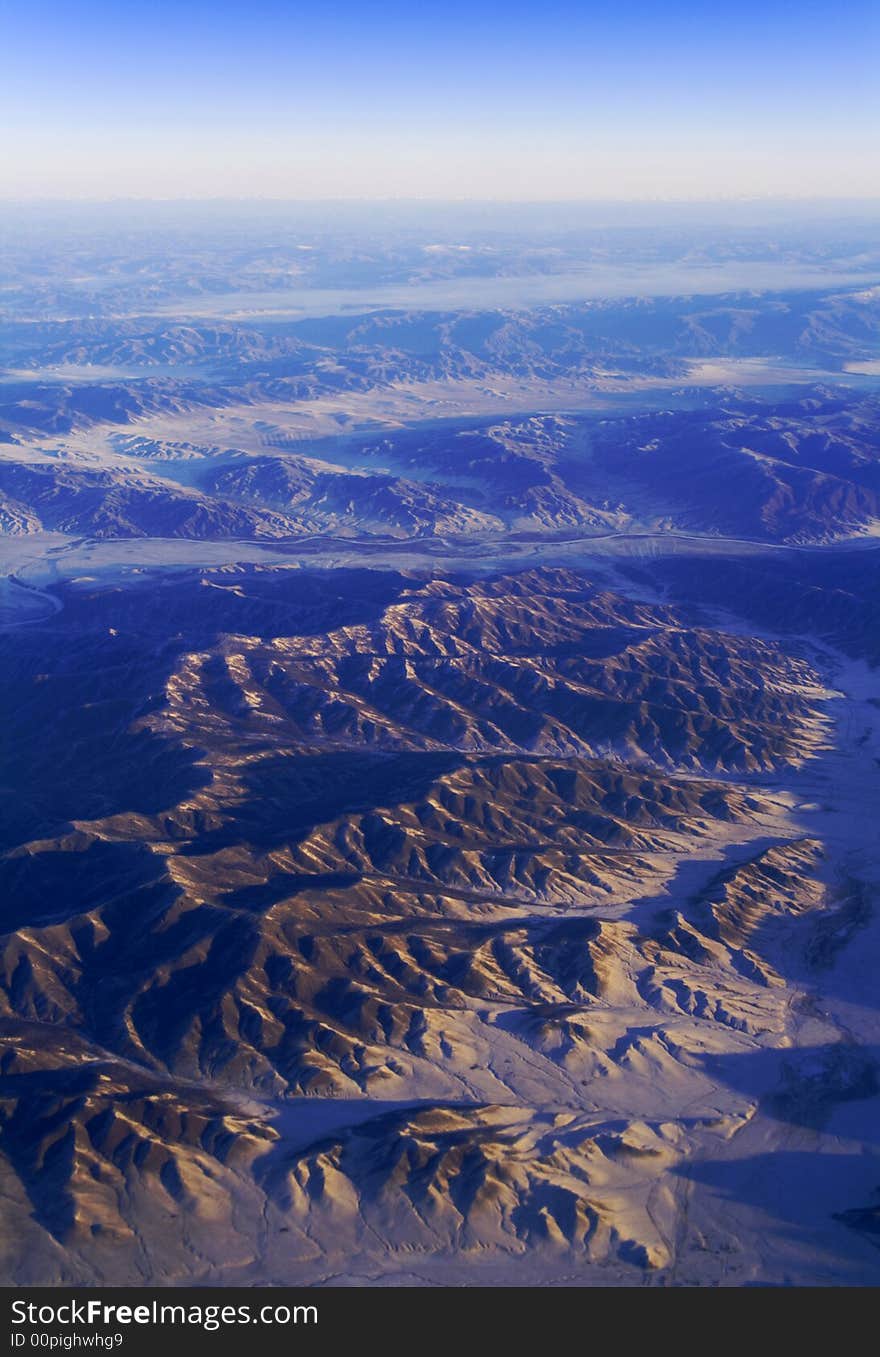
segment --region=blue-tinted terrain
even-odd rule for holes
[[[872,1285],[880,1281],[878,792],[880,737],[880,215],[867,205],[452,206],[401,204],[9,206],[0,229],[0,790],[0,1185],[0,1275],[14,1284]]]

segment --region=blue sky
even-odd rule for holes
[[[0,0],[0,196],[132,196],[405,197],[522,199],[759,196],[880,197],[880,6],[861,0],[836,3],[624,3],[413,3],[206,3],[202,0],[87,0],[83,3]]]

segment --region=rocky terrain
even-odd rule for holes
[[[281,539],[323,534],[358,539],[501,539],[520,533],[589,538],[627,529],[698,533],[777,543],[821,543],[876,531],[880,516],[880,406],[875,396],[849,397],[817,392],[781,403],[759,402],[731,394],[717,407],[613,416],[552,414],[456,420],[313,439],[248,411],[242,436],[240,407],[225,407],[200,426],[192,414],[165,412],[157,423],[141,417],[138,433],[125,433],[109,419],[107,433],[63,441],[33,438],[0,452],[0,525],[7,534],[54,532],[97,538],[152,537]],[[244,448],[212,440],[240,435]]]
[[[10,806],[2,863],[4,914],[2,1128],[6,1271],[17,1280],[191,1280],[417,1276],[450,1281],[467,1258],[494,1274],[503,1265],[578,1283],[801,1277],[868,1279],[873,1269],[870,1230],[844,1214],[869,1207],[872,1155],[846,1158],[862,1131],[835,1142],[847,1172],[821,1230],[835,1241],[825,1262],[803,1262],[783,1223],[765,1262],[751,1248],[738,1199],[719,1217],[716,1187],[804,1120],[815,1154],[838,1107],[861,1111],[876,1096],[875,1063],[853,1026],[860,995],[845,988],[847,1025],[827,1005],[843,958],[853,959],[872,926],[873,872],[835,805],[834,759],[855,759],[849,783],[856,796],[876,735],[841,724],[827,650],[718,625],[693,605],[671,603],[598,562],[594,573],[555,569],[475,577],[232,567],[63,585],[52,619],[7,633],[4,661]]]
[[[0,842],[0,1272],[9,1284],[876,1285],[878,1278],[878,881],[880,427],[876,242],[848,226],[822,248],[784,234],[763,245],[716,225],[683,241],[678,232],[506,235],[477,222],[465,246],[443,226],[353,236],[342,222],[255,241],[248,227],[56,236],[0,232],[0,691],[3,699]],[[617,295],[614,272],[644,280],[644,295]],[[759,266],[789,283],[757,285]],[[812,268],[824,285],[791,281]]]

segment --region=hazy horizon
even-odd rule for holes
[[[8,0],[0,8],[7,60],[1,102],[0,198],[87,198],[277,198],[295,200],[422,198],[515,201],[689,200],[752,197],[874,198],[865,170],[875,153],[880,107],[875,76],[880,30],[876,8],[860,0],[838,6],[722,3],[708,13],[688,0],[657,7],[640,1],[622,13],[606,2],[584,5],[558,0],[539,9],[489,0],[474,8],[454,2],[413,13],[396,1],[366,7],[343,3],[323,12],[270,0],[224,6],[222,19],[206,4],[135,3],[121,10],[107,0],[90,0],[73,10],[52,0],[28,5]]]
[[[300,3],[295,0],[0,0],[0,691],[3,695],[0,840],[0,1283],[16,1288],[10,1346],[108,1347],[177,1338],[194,1357],[233,1323],[268,1357],[304,1323],[369,1320],[332,1291],[382,1289],[378,1328],[418,1338],[431,1319],[407,1317],[412,1288],[522,1291],[483,1312],[496,1347],[525,1310],[543,1344],[563,1297],[582,1288],[873,1286],[880,1284],[880,1004],[880,176],[880,8],[873,1],[473,0]],[[155,1307],[114,1305],[85,1315],[82,1289],[137,1288]],[[165,1288],[223,1305],[156,1305]]]
[[[198,195],[80,195],[0,196],[0,200],[11,207],[74,206],[116,206],[152,204],[158,206],[223,205],[228,206],[307,207],[368,205],[373,206],[452,208],[474,207],[509,208],[676,208],[695,209],[733,206],[774,209],[860,210],[874,206],[880,208],[880,191],[869,195],[849,197],[832,196],[751,194],[703,196],[565,197],[551,198],[467,196],[453,197],[434,197],[413,195],[307,196],[300,197],[259,194],[235,196],[227,194]]]

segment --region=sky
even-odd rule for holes
[[[0,0],[0,198],[201,198],[514,200],[703,199],[755,197],[880,198],[880,5],[874,0],[813,1],[692,0],[566,0],[376,3],[371,0],[251,0]]]

